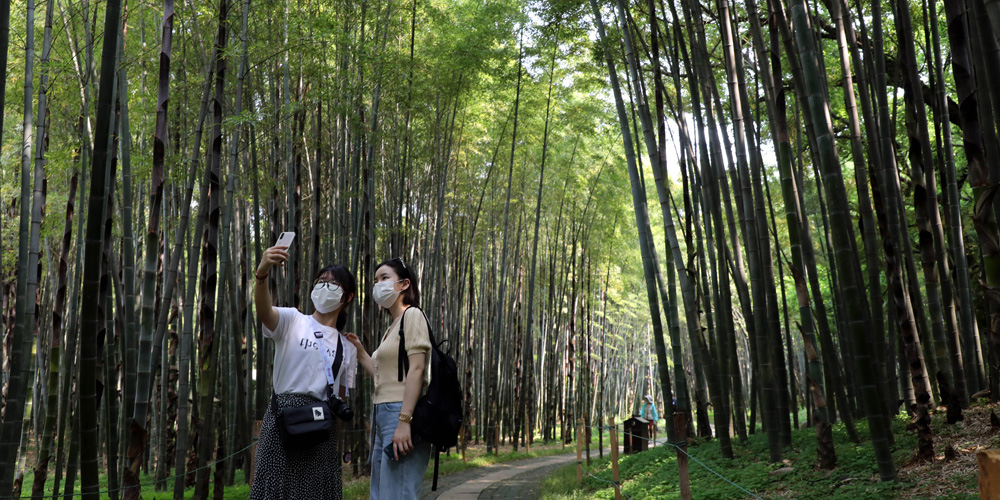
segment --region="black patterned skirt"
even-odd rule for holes
[[[304,450],[287,450],[281,441],[273,405],[269,405],[263,420],[256,455],[254,478],[249,500],[311,499],[342,500],[342,487],[341,466],[338,455],[336,437],[336,427],[330,431],[330,440]],[[311,404],[319,400],[311,396],[299,394],[283,393],[275,395],[278,408],[283,408]]]

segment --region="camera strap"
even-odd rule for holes
[[[314,326],[314,334],[318,342],[318,348],[323,359],[323,365],[327,382],[331,389],[335,390],[337,380],[336,376],[339,376],[341,367],[343,360],[343,347],[341,335],[337,334],[337,348],[335,357],[333,363],[331,363],[327,352],[326,345],[323,341],[324,334],[318,322],[311,315],[310,318]]]

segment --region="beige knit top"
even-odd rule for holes
[[[379,346],[371,356],[375,371],[375,386],[374,403],[402,402],[404,395],[406,376],[404,372],[402,381],[398,381],[399,319],[397,319],[387,329]],[[406,354],[410,355],[423,353],[429,354],[431,347],[431,343],[425,316],[417,308],[408,308],[401,317],[405,317],[404,327]],[[421,393],[425,392],[430,380],[430,356],[428,355],[425,365],[424,374],[424,380]]]

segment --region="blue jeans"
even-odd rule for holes
[[[371,500],[394,500],[417,499],[420,492],[422,482],[429,460],[432,446],[413,435],[414,448],[405,456],[400,456],[399,462],[389,459],[384,452],[384,448],[391,443],[398,423],[398,417],[402,407],[402,402],[393,402],[374,405],[373,425],[375,425],[371,459],[371,479],[370,496]]]

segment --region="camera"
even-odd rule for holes
[[[354,414],[353,410],[349,403],[344,401],[338,397],[335,396],[330,398],[329,405],[332,412],[340,419],[344,421],[349,421],[353,418]]]

